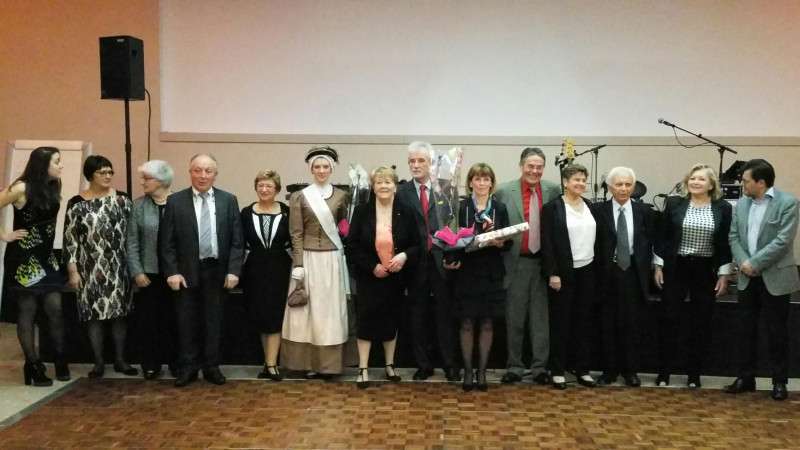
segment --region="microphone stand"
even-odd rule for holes
[[[696,134],[692,132],[682,128],[676,125],[666,121],[662,121],[660,122],[675,129],[678,129],[688,134],[696,137],[706,142],[716,146],[719,154],[719,170],[717,175],[721,177],[723,166],[723,162],[724,154],[726,151],[730,152],[734,154],[738,154],[738,152],[722,144],[709,139],[705,137],[700,134]]]
[[[597,192],[599,188],[597,181],[598,161],[598,156],[599,150],[606,146],[606,144],[602,144],[604,145],[597,146],[582,152],[576,154],[575,157],[588,153],[592,153],[592,169],[593,167],[592,179],[594,180],[593,193],[593,203],[598,201],[599,199]],[[604,199],[605,201],[605,194]]]

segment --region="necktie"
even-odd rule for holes
[[[207,192],[199,194],[202,200],[200,218],[199,242],[200,258],[201,259],[209,258],[213,256],[213,252],[211,239],[212,239],[210,216],[209,206],[207,201],[209,193]]]
[[[432,249],[432,240],[430,234],[430,229],[428,215],[429,202],[427,193],[425,185],[420,185],[420,201],[424,216],[426,224],[427,235],[428,245],[428,250]]]
[[[617,222],[617,244],[616,248],[617,254],[617,263],[621,270],[627,270],[630,266],[630,251],[626,217],[624,208],[620,206]]]
[[[540,214],[538,196],[535,187],[531,187],[531,193],[529,207],[529,231],[528,248],[532,254],[536,254],[541,249],[540,232]]]

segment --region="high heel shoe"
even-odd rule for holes
[[[385,368],[386,373],[385,374],[387,380],[395,383],[399,383],[401,381],[401,377],[396,373],[395,365],[392,363],[386,365]],[[390,368],[393,375],[390,375],[389,370]]]
[[[125,375],[128,376],[135,376],[139,373],[137,369],[133,367],[115,363],[113,368],[116,373],[120,373]]]
[[[477,388],[479,391],[486,392],[488,391],[488,385],[486,381],[486,373],[485,369],[478,369],[480,370],[476,373],[477,383]],[[483,380],[483,382],[480,381]]]
[[[57,355],[57,356],[54,362],[56,378],[59,381],[69,381],[71,378],[71,376],[66,358],[62,355]]]
[[[368,368],[359,368],[359,372],[358,377],[362,380],[357,380],[356,384],[359,389],[366,389],[369,385],[369,381],[364,381],[365,375],[367,372]]]
[[[279,381],[283,380],[283,375],[279,371],[276,365],[264,365],[262,372],[257,375],[258,379],[269,379],[275,381]],[[269,370],[274,369],[274,373]]]
[[[45,365],[38,360],[34,362],[25,362],[23,369],[24,379],[24,384],[40,387],[52,386],[53,381],[45,375]]]

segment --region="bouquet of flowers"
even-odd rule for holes
[[[463,154],[463,149],[456,147],[446,152],[437,150],[431,164],[432,196],[438,219],[438,230],[433,237],[433,243],[445,251],[445,261],[449,264],[456,263],[461,252],[474,238],[474,227],[462,229],[458,226],[457,215],[459,207],[458,187]]]

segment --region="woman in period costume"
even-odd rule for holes
[[[342,372],[343,345],[348,338],[347,297],[349,279],[344,253],[344,246],[337,225],[346,218],[347,206],[347,195],[329,182],[331,172],[338,162],[338,153],[330,147],[317,147],[310,150],[305,157],[313,177],[313,183],[291,196],[289,225],[293,251],[292,284],[301,283],[309,295],[308,304],[292,307],[287,305],[282,332],[282,362],[287,369],[305,371],[307,377],[331,377]]]

